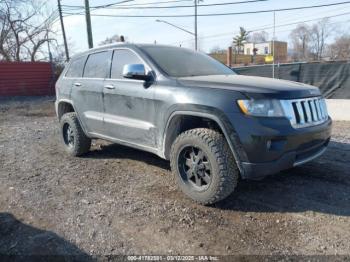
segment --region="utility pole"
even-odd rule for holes
[[[198,5],[197,1],[199,0],[194,0],[195,4],[194,3],[195,9],[195,31],[194,29],[195,33],[195,49],[197,52],[198,48],[198,39],[197,35],[198,37],[197,26],[197,6],[198,8],[197,3]]]
[[[273,35],[272,44],[273,60],[272,73],[272,77],[275,78],[275,25],[276,27],[275,18],[275,10],[273,13]]]
[[[62,33],[63,35],[64,44],[66,59],[66,61],[69,61],[69,53],[67,41],[66,36],[64,24],[63,20],[62,11],[61,3],[60,1],[62,0],[57,0],[58,2],[58,8],[60,20]]]
[[[88,44],[89,48],[93,48],[93,40],[92,31],[91,20],[90,11],[89,0],[85,0],[85,10],[86,24],[87,28]]]
[[[47,42],[48,48],[49,60],[52,65],[53,59],[50,46],[50,40],[48,39],[48,35],[47,38]]]
[[[55,64],[53,63],[53,59],[51,51],[50,42],[50,40],[47,33],[47,41],[49,57],[50,64],[51,70],[51,71],[50,88],[54,88],[55,84]]]

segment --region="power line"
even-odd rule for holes
[[[289,23],[284,24],[276,25],[276,29],[278,27],[283,27],[293,25],[304,23],[320,20],[324,19],[337,17],[341,16],[348,15],[350,14],[350,12],[345,12],[347,13],[343,13],[335,15],[322,17],[314,19],[312,19],[301,21]],[[251,30],[251,32],[254,32],[264,30],[271,29],[274,27],[272,26],[268,26],[270,27],[266,27],[255,30]]]
[[[89,8],[91,9],[98,10],[96,9],[108,8],[112,6],[114,6],[120,4],[135,1],[133,0],[124,0],[120,2],[113,3],[102,5],[91,7]],[[83,8],[85,11],[85,6],[72,6],[66,5],[62,7],[68,8],[67,7],[71,9],[68,11],[76,11],[71,8],[79,9]],[[75,13],[78,15],[86,14],[83,12],[78,12],[80,13]],[[74,15],[74,13],[71,13],[71,15]]]
[[[347,12],[343,13],[330,16],[321,17],[313,19],[306,20],[294,22],[292,23],[288,23],[276,25],[276,28],[289,26],[292,25],[310,22],[324,19],[338,17],[350,14],[350,12]],[[221,37],[225,36],[232,35],[232,32],[227,32],[229,33],[224,33],[206,36],[200,37],[197,39],[201,39],[214,38]],[[272,27],[274,26],[270,26],[266,27],[263,27],[257,28],[250,30],[248,29],[247,31],[251,32],[255,32],[265,30],[274,28]],[[174,44],[182,42],[189,42],[193,40],[185,40],[183,41],[179,41],[172,43]],[[280,31],[279,31],[277,32],[282,32]]]
[[[289,19],[278,19],[280,25],[283,25],[287,23],[298,24],[304,22],[313,21],[325,18],[337,17],[338,16],[346,15],[349,13],[338,13],[338,11],[344,11],[344,7],[339,7],[335,9],[327,9],[323,11],[317,11],[312,13],[312,14],[306,16],[310,19],[304,21],[294,22],[296,21],[301,19],[301,20],[305,19],[305,14],[301,13],[299,13],[293,16],[288,16]],[[266,24],[259,26],[266,29],[270,29],[272,28],[272,24]],[[332,13],[336,15],[328,15]],[[324,15],[322,14],[327,13]],[[247,19],[243,20],[246,21]]]
[[[317,18],[323,16],[329,15],[336,14],[345,10],[343,6],[337,6],[336,8],[330,9],[332,8],[323,9],[322,11],[320,10],[315,11],[317,12],[314,12],[307,16],[308,19]],[[281,23],[287,23],[296,21],[298,19],[305,19],[305,14],[302,12],[296,14],[292,17],[288,17],[287,19],[281,17],[278,19],[280,22]],[[269,26],[270,24],[266,25],[263,26]],[[280,19],[281,18],[283,19]]]
[[[162,1],[156,2],[142,3],[138,3],[127,5],[130,6],[138,6],[158,4],[176,3],[181,2],[192,2],[192,0],[171,0],[169,1]]]
[[[120,2],[116,2],[108,4],[101,5],[90,7],[93,8],[102,8],[121,4],[134,1],[135,0],[124,0]],[[62,5],[62,7],[69,8],[78,9],[85,8],[85,6],[77,5]]]
[[[167,6],[137,6],[129,5],[127,6],[116,6],[104,7],[107,9],[165,9],[184,8],[192,8],[196,5],[185,5]],[[260,2],[265,2],[270,0],[246,0],[248,1],[230,2],[223,3],[205,4],[199,4],[196,6],[200,7],[204,7],[221,6],[229,5],[244,4]],[[83,6],[82,6],[79,8],[83,8]]]
[[[350,3],[350,1],[346,1],[342,2],[339,2],[335,3],[318,5],[306,6],[288,8],[276,9],[263,10],[253,11],[238,12],[226,13],[215,13],[199,14],[197,15],[203,17],[218,16],[242,15],[248,14],[267,13],[276,12],[291,11],[295,10],[308,9],[324,7],[325,7],[348,4]],[[92,16],[111,17],[121,17],[142,18],[157,18],[166,17],[171,18],[187,17],[191,17],[195,16],[191,14],[177,15],[119,15],[99,14],[92,14]],[[71,13],[65,12],[65,14],[77,15],[81,15],[82,14],[76,13]]]
[[[53,22],[58,16],[58,10],[56,9],[52,11],[52,13],[39,25],[35,27],[37,28],[42,28],[42,27],[51,25]]]
[[[222,41],[226,41],[226,39],[229,43],[231,40],[229,39],[232,39],[225,36],[221,36],[223,37],[219,37],[215,39],[204,40],[206,41],[206,43],[215,41],[219,41],[217,39],[223,38],[224,40]],[[187,43],[192,41],[190,40],[185,40],[183,41],[179,41],[171,43],[170,45],[176,45],[182,43]],[[330,23],[331,24],[336,24],[350,22],[350,20],[341,20],[343,21],[338,21]],[[276,31],[276,34],[279,33],[285,32],[289,32],[293,30],[294,29],[288,29],[286,30],[280,30]]]
[[[193,8],[196,6],[194,5],[188,5],[166,6],[141,6],[139,5],[144,5],[165,3],[184,2],[188,2],[188,1],[192,2],[194,0],[180,0],[170,1],[156,2],[140,4],[120,5],[118,4],[127,2],[132,0],[128,0],[122,2],[107,4],[109,5],[103,5],[92,7],[91,6],[92,11],[94,11],[100,9],[166,9],[187,8]],[[270,1],[268,0],[244,0],[246,1],[232,2],[223,3],[209,4],[205,4],[197,5],[197,7],[203,7],[220,6],[229,5],[244,4]],[[77,11],[77,9],[81,9],[85,7],[83,6],[72,6],[66,5],[64,6],[69,8],[71,9],[67,11]],[[80,11],[81,12],[75,13],[67,13],[66,11],[66,14],[73,15],[82,15],[85,13]],[[75,8],[75,10],[73,9],[71,8]]]
[[[123,7],[141,6],[157,4],[166,4],[171,3],[188,2],[192,2],[192,0],[172,0],[168,1],[163,1],[144,3],[136,3],[125,5],[119,5],[121,4],[126,2],[119,2],[108,4],[110,6],[118,5],[118,6]],[[67,7],[81,9],[79,8],[83,8],[83,6],[79,5],[62,5],[62,7]],[[100,8],[104,6],[105,5],[100,5],[91,7],[92,8]]]
[[[96,9],[99,8],[107,8],[115,5],[131,2],[135,0],[124,0],[120,2],[107,4],[93,7],[91,7]]]

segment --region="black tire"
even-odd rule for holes
[[[188,196],[200,204],[207,205],[215,203],[227,197],[233,192],[237,185],[239,177],[239,172],[233,155],[228,144],[223,135],[216,131],[204,128],[197,128],[185,132],[179,135],[172,146],[170,158],[172,171],[181,190]]]
[[[71,112],[63,115],[60,121],[61,139],[64,145],[66,151],[72,156],[80,156],[88,152],[91,146],[91,138],[87,137],[82,129],[76,114],[75,112]]]

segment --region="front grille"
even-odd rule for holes
[[[321,97],[315,97],[313,98],[300,99],[292,100],[285,100],[281,101],[284,110],[291,123],[294,128],[300,128],[304,127],[317,125],[325,122],[328,118],[328,114],[326,105],[325,100]]]

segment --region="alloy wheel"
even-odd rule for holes
[[[212,174],[211,165],[207,156],[202,149],[192,146],[185,146],[181,151],[179,155],[178,161],[178,165],[182,181],[186,184],[194,188],[195,190],[200,191],[206,190],[209,186],[212,180]]]

